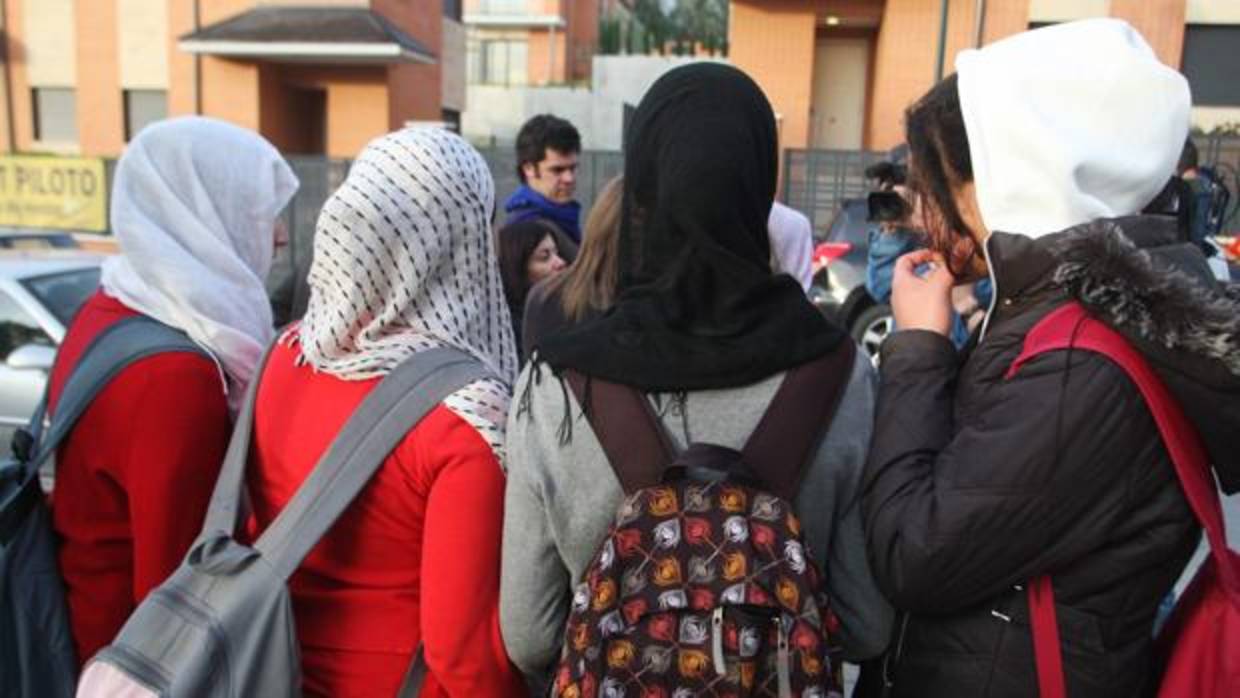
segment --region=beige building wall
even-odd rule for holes
[[[1104,17],[1110,15],[1111,0],[1029,0],[1028,22],[1033,23],[1050,23],[1071,21],[1096,17]]]
[[[26,25],[25,21],[24,0],[0,0],[4,2],[8,24],[6,35],[8,42],[8,65],[6,66],[12,100],[10,111],[12,115],[15,140],[13,148],[16,152],[30,150],[33,142],[33,126],[30,87],[26,63],[28,55],[28,47],[25,40]]]
[[[1185,34],[1186,0],[1111,0],[1111,16],[1126,20],[1136,28],[1150,44],[1161,61],[1174,68],[1180,68]]]
[[[1186,21],[1190,24],[1240,24],[1240,3],[1236,0],[1187,0]]]
[[[124,115],[118,61],[118,0],[91,0],[78,3],[75,19],[78,37],[77,46],[77,124],[80,152],[85,155],[117,155],[124,147]]]
[[[397,127],[389,122],[390,99],[386,82],[380,81],[371,82],[342,82],[329,85],[327,96],[327,156],[335,158],[355,158],[369,141]]]
[[[120,85],[126,89],[150,89],[167,90],[169,83],[169,53],[166,49],[172,39],[169,35],[169,4],[182,4],[164,0],[117,0],[118,8],[116,19],[119,48]]]
[[[870,149],[888,149],[903,141],[903,112],[916,100],[933,86],[938,49],[940,18],[939,3],[929,3],[922,0],[887,0],[879,32],[874,68],[874,86],[866,144]],[[979,45],[974,0],[952,0],[949,4],[947,40],[943,58],[943,77],[954,73],[954,60],[959,51]],[[1006,0],[987,4],[980,40],[982,45],[1022,31],[1028,26],[1029,0]]]
[[[75,87],[77,81],[75,0],[26,0],[15,4],[22,6],[21,17],[24,21],[22,36],[24,48],[24,65],[29,85],[33,87]]]
[[[749,2],[732,2],[729,26],[730,60],[749,74],[762,88],[777,115],[781,148],[806,148],[810,141],[810,125],[816,33],[816,11],[813,3],[800,0],[758,0]]]
[[[443,46],[440,61],[442,72],[441,102],[444,109],[450,109],[463,112],[466,108],[466,55],[467,33],[464,25],[446,17],[443,21]]]

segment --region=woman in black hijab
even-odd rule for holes
[[[611,525],[625,491],[601,448],[596,426],[615,435],[616,423],[600,405],[615,405],[616,388],[604,381],[634,387],[657,412],[667,440],[678,451],[695,442],[739,450],[757,426],[789,370],[810,363],[831,367],[822,384],[843,383],[843,394],[830,425],[806,419],[810,454],[793,503],[812,559],[830,572],[823,582],[840,622],[838,638],[848,659],[863,660],[882,652],[892,623],[891,611],[873,583],[866,558],[859,508],[854,505],[873,420],[873,372],[847,336],[816,312],[795,280],[771,273],[766,223],[774,195],[777,165],[774,117],[757,84],[733,67],[702,62],[675,69],[656,82],[637,109],[627,145],[621,237],[619,294],[615,306],[600,318],[544,340],[515,387],[521,403],[509,416],[500,625],[511,659],[533,679],[544,679],[560,652],[573,584],[579,584]],[[572,394],[583,382],[563,376],[586,375],[580,403]],[[584,420],[581,401],[591,406]]]
[[[634,116],[627,145],[621,237],[620,283],[615,310],[600,319],[542,343],[541,359],[558,371],[567,368],[652,391],[696,390],[746,385],[825,354],[846,336],[817,312],[793,278],[771,274],[767,222],[775,194],[778,160],[774,114],[758,86],[742,72],[724,65],[702,63],[669,72],[650,89]]]

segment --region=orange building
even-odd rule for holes
[[[1240,64],[1240,2],[1230,0],[732,0],[729,32],[731,60],[761,83],[778,115],[783,148],[887,149],[902,141],[902,111],[934,83],[941,63],[943,76],[952,72],[956,53],[1033,27],[1090,17],[1109,16],[1123,18],[1139,29],[1165,63],[1184,71],[1194,92],[1194,124],[1204,130],[1240,120],[1240,81],[1235,79],[1235,66]]]
[[[0,18],[4,31],[3,107],[0,111],[0,143],[8,151],[112,156],[120,153],[128,139],[148,122],[168,116],[196,114],[218,117],[260,132],[286,153],[352,157],[373,137],[412,121],[456,122],[465,105],[464,64],[465,38],[458,0],[0,0]]]
[[[465,0],[463,18],[468,30],[467,59],[469,83],[514,86],[577,83],[590,80],[591,62],[597,43],[600,5],[609,0]]]

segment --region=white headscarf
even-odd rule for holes
[[[310,299],[298,333],[303,359],[316,369],[349,381],[383,376],[417,352],[447,345],[468,352],[489,367],[500,380],[477,383],[447,399],[444,403],[473,425],[499,450],[517,360],[509,315],[496,259],[490,222],[494,201],[494,184],[484,159],[460,137],[437,127],[400,130],[372,141],[354,162],[344,183],[325,203],[317,224],[312,265],[309,273]]]
[[[142,130],[130,144],[117,165],[112,196],[111,223],[122,253],[103,263],[102,289],[133,309],[183,331],[212,354],[230,379],[229,393],[234,409],[273,334],[272,315],[265,284],[273,253],[275,220],[298,188],[298,180],[277,150],[259,135],[216,119],[185,117],[158,122]]]
[[[1038,237],[1096,219],[1136,214],[1160,192],[1174,171],[1189,128],[1190,92],[1185,77],[1160,62],[1143,37],[1124,21],[1113,19],[1089,19],[1021,33],[977,50],[961,51],[956,60],[960,101],[967,132],[979,210],[987,229]]]

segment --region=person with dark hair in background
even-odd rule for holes
[[[580,134],[570,122],[549,114],[542,114],[529,119],[519,131],[516,144],[517,175],[522,185],[505,201],[506,224],[532,219],[541,219],[549,222],[557,232],[568,238],[574,247],[581,243],[580,216],[580,204],[574,200],[581,143]]]
[[[1174,219],[1138,215],[1172,176],[1189,124],[1190,96],[1186,78],[1164,65],[1134,28],[1117,19],[1095,19],[1034,30],[958,55],[955,74],[933,88],[905,114],[912,180],[931,247],[899,259],[893,279],[893,310],[898,328],[882,347],[881,384],[862,501],[871,562],[880,585],[902,615],[882,673],[894,698],[964,696],[1037,697],[1039,681],[1031,623],[1029,583],[1052,601],[1059,632],[1067,695],[1077,698],[1151,695],[1158,684],[1151,642],[1156,610],[1196,549],[1201,536],[1149,407],[1123,367],[1101,354],[1074,346],[1042,353],[1028,344],[1033,327],[1075,301],[1088,314],[1076,328],[1110,327],[1148,362],[1198,431],[1225,492],[1240,488],[1240,399],[1240,306],[1221,292],[1195,247],[1179,240]],[[989,277],[995,295],[980,330],[961,356],[949,341],[952,286]]]
[[[595,200],[586,221],[583,242],[576,260],[561,274],[555,275],[531,289],[526,301],[520,341],[523,356],[529,357],[542,338],[600,315],[612,305],[618,279],[618,255],[621,202],[623,191],[623,176],[613,178],[604,186]]]
[[[561,254],[555,230],[540,219],[531,219],[508,224],[497,232],[499,265],[503,286],[511,317],[516,345],[519,349],[523,346],[521,336],[526,300],[531,288],[542,281],[559,274],[568,265]]]
[[[1219,224],[1215,222],[1217,204],[1218,190],[1221,186],[1216,180],[1216,173],[1212,168],[1200,166],[1198,149],[1189,137],[1184,144],[1177,167],[1177,174],[1183,181],[1183,187],[1186,191],[1189,222],[1189,234],[1192,241],[1200,247],[1207,256],[1215,256],[1219,251],[1207,241],[1211,236],[1219,234]],[[1224,197],[1222,207],[1226,206]]]

